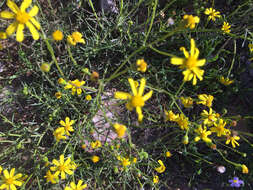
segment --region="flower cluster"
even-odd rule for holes
[[[75,122],[74,120],[70,120],[69,116],[68,118],[67,116],[65,119],[65,122],[62,120],[59,122],[62,127],[58,127],[54,132],[53,134],[55,137],[57,141],[64,140],[65,140],[68,138],[64,135],[66,134],[68,136],[72,135],[69,133],[74,131],[74,130],[72,126]]]

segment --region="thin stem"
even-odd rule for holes
[[[156,15],[155,12],[156,14],[157,3],[158,5],[158,0],[155,0],[154,7],[153,5],[153,10],[151,20],[148,31],[145,38],[144,43],[144,47],[145,45],[151,31],[153,25],[154,19]]]
[[[71,50],[69,45],[67,45],[67,50],[70,58],[74,65],[77,66],[77,63],[73,57]]]

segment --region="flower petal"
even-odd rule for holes
[[[184,63],[185,59],[181,58],[173,57],[171,59],[171,64],[176,65],[182,65]]]
[[[17,28],[18,24],[19,23],[15,22],[11,24],[11,26],[10,24],[6,30],[7,35],[9,36],[13,34]]]
[[[24,11],[29,7],[32,2],[32,0],[24,0],[21,5],[20,7],[20,11],[22,12],[26,12]]]
[[[4,170],[3,173],[5,178],[10,178],[10,176],[8,170]]]
[[[39,31],[41,27],[39,22],[34,18],[30,18],[30,20],[35,27],[36,27]]]
[[[27,21],[29,22],[26,22],[26,25],[29,29],[31,33],[34,40],[38,40],[39,38],[40,37],[38,32],[35,28],[31,23],[32,22]]]
[[[143,95],[144,90],[146,82],[145,78],[142,78],[140,82],[140,86],[138,91],[138,95],[141,96]]]
[[[17,28],[16,39],[18,42],[22,42],[24,40],[24,36],[23,31],[25,26],[23,25],[25,24],[18,24]]]
[[[197,66],[199,66],[199,67],[204,65],[206,61],[205,59],[202,59],[197,61]]]
[[[194,56],[195,49],[196,45],[195,47],[195,43],[194,39],[191,39],[191,48],[190,52],[191,56]]]
[[[125,100],[131,98],[131,94],[124,92],[117,91],[116,93],[115,91],[114,98],[119,99]]]
[[[142,97],[144,101],[146,101],[151,98],[153,91],[152,90],[147,93]]]
[[[133,79],[132,78],[128,78],[129,83],[131,87],[132,93],[133,91],[133,95],[136,96],[137,94],[137,90]]]
[[[19,10],[18,6],[12,1],[10,0],[7,1],[7,6],[15,13],[17,13]]]
[[[1,13],[0,11],[0,17],[3,18],[7,19],[11,19],[15,18],[15,14],[11,13],[13,12],[6,11],[2,11]]]
[[[37,6],[33,6],[32,8],[28,13],[29,16],[32,17],[36,16],[38,14],[39,8]]]
[[[10,186],[9,184],[10,190],[17,190],[14,184],[10,184]]]

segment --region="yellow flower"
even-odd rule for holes
[[[222,28],[220,29],[226,33],[230,33],[231,29],[230,31],[231,25],[230,26],[228,22],[224,22]]]
[[[166,153],[166,157],[171,157],[172,155],[170,151],[167,151]]]
[[[159,178],[156,174],[153,178],[153,183],[155,184],[159,182]]]
[[[186,130],[190,127],[188,125],[189,123],[188,118],[183,114],[179,114],[181,115],[176,119],[177,124],[179,125],[182,130]]]
[[[137,158],[135,156],[132,161],[132,163],[136,163],[137,162]]]
[[[126,129],[127,129],[126,126],[121,124],[115,123],[113,126],[115,131],[117,134],[119,138],[120,138],[124,137]]]
[[[193,104],[193,99],[190,97],[185,97],[187,98],[183,97],[180,97],[180,99],[185,108],[191,108]]]
[[[90,76],[90,79],[93,81],[97,81],[99,78],[99,73],[95,71],[93,71]]]
[[[74,166],[70,163],[72,162],[70,158],[68,158],[65,162],[64,159],[64,155],[60,155],[60,157],[59,161],[55,159],[53,159],[52,163],[56,166],[50,167],[51,172],[52,171],[59,171],[61,175],[61,179],[63,180],[66,179],[66,174],[64,173],[70,174],[68,175],[72,175],[75,172],[71,171],[76,167],[72,167]]]
[[[64,127],[59,127],[54,131],[53,135],[55,136],[56,140],[56,141],[65,140],[68,138],[65,136],[63,135],[65,135],[65,131]]]
[[[197,142],[202,139],[204,142],[209,143],[213,141],[209,138],[208,137],[210,134],[211,136],[211,131],[207,131],[206,127],[202,128],[202,126],[199,126],[198,129],[195,130],[195,132],[200,136],[196,136],[194,140],[196,141],[194,142]]]
[[[84,98],[88,101],[92,100],[92,99],[91,95],[88,95]]]
[[[219,82],[222,83],[222,84],[227,86],[233,83],[234,81],[235,80],[231,80],[228,78],[224,78],[222,75],[219,79]]]
[[[137,70],[143,72],[143,73],[146,72],[147,68],[147,63],[143,60],[145,59],[138,59],[136,63],[137,67],[138,66]]]
[[[65,84],[63,85],[67,84],[65,80],[63,78],[59,78],[58,81],[59,84]]]
[[[184,15],[183,19],[184,19],[186,23],[185,27],[187,28],[194,29],[197,22],[198,24],[200,20],[199,17],[191,15]]]
[[[59,99],[62,97],[62,93],[60,92],[56,92],[55,95],[56,98]]]
[[[100,159],[98,156],[94,155],[94,157],[93,155],[91,159],[93,163],[97,163]]]
[[[229,136],[231,135],[227,136],[226,144],[232,143],[231,144],[234,149],[236,146],[236,145],[239,146],[239,143],[236,141],[240,139],[240,137],[235,135],[231,136]]]
[[[77,91],[77,95],[80,95],[82,92],[82,88],[81,88],[85,83],[85,81],[80,81],[77,79],[73,81],[69,81],[68,84],[63,88],[66,89],[70,89],[71,87],[72,91],[72,95],[74,95]]]
[[[63,38],[64,37],[62,32],[59,30],[57,30],[53,32],[52,35],[53,39],[56,41],[61,41]]]
[[[141,79],[139,89],[136,88],[134,80],[131,78],[128,79],[128,80],[130,84],[132,92],[132,94],[124,92],[118,92],[120,91],[115,92],[114,97],[117,99],[127,100],[126,107],[127,109],[131,111],[134,108],[136,108],[136,111],[138,115],[138,120],[140,123],[143,119],[142,109],[141,108],[145,105],[145,101],[146,101],[150,98],[151,98],[153,92],[152,90],[147,93],[148,94],[143,95],[146,82],[146,79],[144,78]]]
[[[45,179],[46,177],[47,182],[51,182],[52,184],[56,184],[58,182],[58,178],[60,171],[58,171],[53,174],[52,174],[50,170],[49,169],[44,177]]]
[[[210,108],[208,113],[206,110],[204,110],[202,111],[201,116],[202,116],[204,121],[203,123],[206,125],[210,126],[214,124],[217,120],[216,113],[213,112],[212,108]]]
[[[199,94],[201,95],[198,95],[198,97],[200,101],[197,102],[197,104],[202,104],[209,107],[212,107],[212,103],[214,98],[212,95],[203,94]]]
[[[124,168],[125,167],[131,164],[131,163],[128,158],[118,156],[117,158],[120,162],[121,160],[121,164]]]
[[[74,32],[70,35],[68,35],[67,40],[68,43],[75,46],[77,43],[81,43],[85,44],[85,40],[82,38],[82,34],[81,33],[76,31],[77,32]]]
[[[16,190],[16,186],[21,186],[23,182],[19,180],[21,179],[20,178],[23,176],[21,175],[23,174],[19,173],[16,175],[14,175],[15,171],[15,168],[12,168],[10,172],[10,174],[6,168],[3,172],[2,181],[2,186],[1,184],[0,189],[12,190]]]
[[[242,171],[243,172],[241,173],[248,174],[249,171],[246,165],[242,164],[244,165],[241,165]]]
[[[226,124],[227,123],[222,120],[224,119],[219,119],[219,123],[214,123],[214,126],[216,126],[209,129],[213,132],[216,132],[218,137],[222,137],[220,136],[225,135],[228,133],[226,131],[229,129],[225,129]]]
[[[50,64],[46,63],[43,63],[40,67],[40,69],[44,72],[49,72],[50,70],[50,66],[51,68]]]
[[[75,122],[74,120],[70,120],[69,116],[68,118],[67,116],[65,119],[65,122],[62,120],[59,122],[61,126],[63,126],[65,130],[66,135],[70,136],[70,133],[68,132],[73,132],[74,130],[72,126]]]
[[[64,190],[82,190],[86,188],[87,186],[87,184],[82,185],[83,181],[81,180],[79,180],[77,184],[77,185],[73,182],[70,183],[70,187],[68,186],[65,187]]]
[[[40,25],[38,21],[33,17],[37,15],[39,8],[36,6],[32,7],[28,13],[27,14],[26,10],[30,5],[32,2],[32,0],[24,0],[21,5],[20,8],[12,1],[11,0],[7,0],[7,6],[10,8],[12,12],[6,11],[4,11],[0,12],[0,18],[10,19],[14,19],[15,20],[6,30],[7,35],[9,36],[13,34],[16,30],[16,39],[18,42],[22,42],[24,38],[23,29],[24,31],[25,26],[27,26],[31,33],[34,40],[38,40],[39,38],[39,34],[37,30],[36,29],[40,30]]]
[[[253,52],[253,44],[249,44],[248,47],[251,53]]]
[[[100,148],[102,145],[100,141],[98,140],[94,141],[96,142],[91,142],[91,147],[94,149]]]
[[[165,110],[165,121],[169,121],[167,120],[171,121],[175,121],[179,118],[179,114],[175,114],[170,110],[169,112]]]
[[[0,39],[7,39],[7,35],[6,32],[0,32]]]
[[[196,48],[194,39],[191,39],[191,48],[190,55],[183,46],[179,49],[184,52],[185,58],[172,57],[171,60],[171,64],[176,65],[180,65],[181,70],[182,69],[185,69],[185,71],[183,71],[184,79],[184,81],[189,81],[193,79],[193,85],[196,85],[197,81],[197,77],[201,82],[203,79],[204,70],[201,70],[199,67],[203,66],[205,64],[206,60],[204,59],[198,60],[199,52],[198,48]]]
[[[207,15],[209,15],[208,20],[212,20],[214,21],[217,19],[215,18],[220,18],[221,17],[220,12],[215,10],[216,9],[210,8],[206,8],[205,12],[203,12]]]
[[[154,169],[159,173],[163,173],[164,172],[166,168],[161,160],[158,160],[158,163],[161,165],[158,167]]]

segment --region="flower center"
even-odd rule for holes
[[[186,67],[191,70],[196,67],[197,63],[197,62],[196,58],[195,58],[191,56],[186,60]]]
[[[24,24],[28,22],[31,17],[29,16],[30,15],[25,12],[18,11],[16,15],[16,19],[19,23]]]
[[[188,18],[188,23],[190,24],[194,24],[195,22],[194,18],[191,14]]]
[[[237,180],[233,180],[234,183],[237,183],[239,181]]]
[[[64,165],[60,165],[59,168],[60,171],[64,171],[65,170],[65,166]]]
[[[10,185],[11,184],[13,184],[13,180],[14,182],[13,178],[8,178],[10,179],[6,179],[6,183]]]
[[[208,118],[208,120],[213,121],[214,121],[214,117],[215,118],[213,115],[209,115]]]
[[[134,107],[143,107],[145,103],[142,97],[138,95],[134,96],[133,96],[131,100],[131,105]]]

